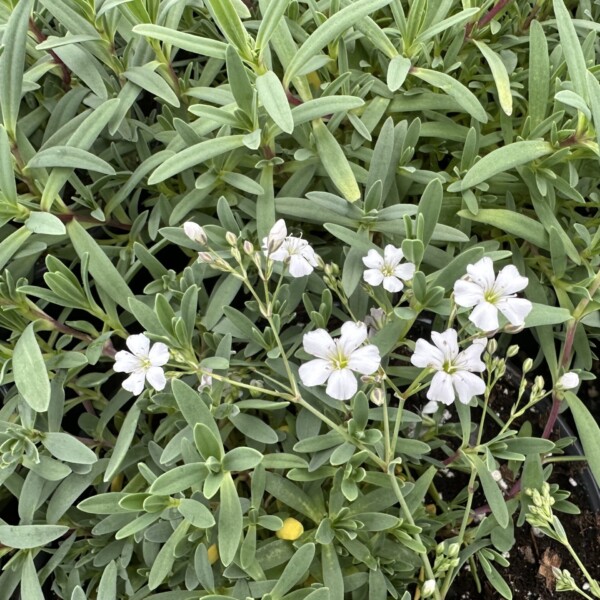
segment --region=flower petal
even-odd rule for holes
[[[361,345],[367,338],[367,326],[362,322],[358,322],[348,321],[343,324],[341,328],[341,336],[338,341],[339,344],[342,348],[345,356],[349,358],[353,351]]]
[[[497,302],[497,307],[513,326],[520,326],[524,324],[525,319],[532,309],[532,303],[528,300],[520,298],[504,298]]]
[[[334,370],[329,377],[326,392],[332,398],[339,400],[347,400],[353,397],[356,393],[358,386],[356,378],[350,369],[343,369],[339,370]]]
[[[279,262],[283,262],[289,258],[290,254],[287,248],[284,244],[274,251],[268,254],[269,259],[273,261]]]
[[[137,395],[141,394],[144,389],[145,379],[145,373],[143,369],[138,369],[132,373],[129,377],[122,382],[122,387],[126,390],[137,396]]]
[[[479,377],[467,371],[458,371],[451,375],[453,385],[458,395],[460,402],[464,404],[468,404],[473,396],[484,394],[486,387],[485,382]]]
[[[130,373],[137,369],[141,367],[141,360],[126,350],[122,350],[115,354],[115,362],[112,369],[116,372],[125,372]]]
[[[422,414],[433,414],[437,411],[438,407],[438,403],[435,401],[430,401],[425,404],[421,411]]]
[[[368,251],[366,256],[362,258],[362,261],[365,266],[371,269],[381,269],[384,264],[384,259],[376,250],[372,249]]]
[[[387,244],[384,249],[384,260],[386,264],[393,266],[397,266],[401,262],[404,257],[403,251],[390,244]]]
[[[499,271],[494,287],[494,291],[499,294],[504,296],[513,294],[523,290],[528,286],[528,278],[521,275],[518,270],[514,265],[507,265]]]
[[[483,372],[485,369],[485,365],[481,360],[481,355],[487,345],[484,343],[474,343],[461,352],[454,361],[454,365],[467,371],[478,372]]]
[[[452,384],[452,378],[447,372],[439,371],[434,376],[432,380],[426,396],[430,400],[443,403],[447,405],[452,404],[455,398],[455,393]]]
[[[166,384],[166,379],[164,371],[161,367],[157,366],[152,366],[147,370],[146,374],[146,378],[152,387],[157,390],[160,391],[164,389]]]
[[[557,381],[557,386],[564,390],[576,388],[579,384],[580,380],[579,376],[573,372],[567,372],[561,376],[558,382]]]
[[[322,359],[314,359],[300,366],[299,371],[299,375],[303,385],[307,387],[311,387],[324,384],[332,373],[332,366],[329,361]]]
[[[373,286],[378,286],[383,282],[384,278],[382,271],[377,269],[369,269],[364,271],[363,275],[363,279],[369,284]]]
[[[422,368],[430,368],[441,369],[444,361],[444,356],[440,349],[423,339],[418,339],[415,346],[415,351],[411,357],[411,362],[414,366]]]
[[[143,358],[147,358],[148,356],[150,345],[150,340],[146,335],[142,334],[135,334],[137,335],[132,335],[127,338],[126,344],[130,351],[136,356]]]
[[[388,276],[383,278],[383,288],[387,291],[393,293],[399,292],[403,289],[404,285],[397,277],[393,276]]]
[[[317,255],[312,247],[307,243],[305,247],[301,251],[301,255],[312,267],[317,267],[318,265]]]
[[[153,367],[160,367],[166,364],[169,360],[170,355],[168,346],[160,342],[156,342],[152,347],[149,352],[148,359],[149,357],[150,362]]]
[[[457,305],[463,307],[472,307],[484,301],[484,292],[483,288],[474,282],[461,279],[454,283],[454,299]]]
[[[458,335],[455,329],[449,329],[441,333],[432,331],[431,338],[433,342],[442,352],[445,360],[452,361],[456,358],[459,352],[458,341]]]
[[[488,257],[484,257],[474,264],[472,264],[467,266],[467,272],[471,280],[475,282],[486,291],[490,291],[492,289],[495,282],[495,275],[492,260]]]
[[[408,262],[399,265],[395,267],[394,271],[394,275],[399,278],[405,281],[409,281],[413,278],[416,268],[415,264]]]
[[[348,362],[348,367],[352,370],[364,375],[369,375],[377,371],[381,362],[381,358],[378,347],[370,343],[369,345],[356,349],[351,355]]]
[[[290,256],[288,270],[291,276],[295,278],[303,277],[309,275],[313,270],[313,266],[301,255],[295,254]]]
[[[303,348],[307,353],[322,359],[326,359],[336,352],[336,344],[328,332],[324,329],[318,329],[307,333],[303,337]]]
[[[482,301],[473,310],[469,316],[469,320],[477,327],[483,331],[487,332],[496,330],[499,326],[498,317],[498,311],[496,306],[486,301]]]

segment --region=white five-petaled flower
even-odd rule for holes
[[[265,255],[271,260],[278,262],[283,262],[287,264],[290,275],[296,278],[302,277],[310,274],[318,264],[317,256],[313,249],[306,240],[292,236],[287,236],[287,229],[284,221],[280,219],[275,224],[270,231],[268,236],[263,239],[262,248]]]
[[[427,395],[429,400],[448,405],[454,401],[456,394],[462,403],[468,404],[473,396],[482,394],[485,390],[486,386],[483,380],[473,373],[479,373],[485,371],[485,365],[481,360],[481,355],[485,348],[485,340],[475,340],[473,344],[461,352],[458,345],[458,338],[456,330],[449,329],[442,333],[432,332],[431,337],[433,344],[419,338],[416,343],[415,351],[411,358],[411,362],[414,366],[433,369],[437,371],[433,377]]]
[[[369,250],[368,254],[362,260],[364,264],[368,269],[364,271],[363,277],[366,282],[373,286],[383,285],[384,289],[390,292],[398,292],[402,290],[404,286],[403,281],[411,280],[415,272],[415,266],[412,262],[400,263],[404,257],[402,250],[391,245],[386,245],[384,249],[384,255],[383,257],[374,249]]]
[[[115,363],[113,368],[115,372],[123,372],[132,374],[122,383],[123,388],[135,395],[139,395],[144,389],[145,379],[154,388],[159,391],[165,388],[166,380],[163,367],[169,360],[169,350],[165,344],[157,342],[150,348],[150,341],[144,334],[130,335],[125,342],[131,352],[124,350],[117,352],[115,356]]]
[[[580,378],[576,373],[572,372],[567,372],[560,377],[557,383],[557,387],[560,389],[565,390],[576,388],[580,382]]]
[[[474,307],[469,317],[470,321],[483,331],[489,332],[499,328],[498,311],[500,311],[513,326],[522,326],[526,317],[532,309],[532,303],[525,299],[516,297],[516,293],[523,290],[528,285],[528,278],[520,275],[515,265],[508,265],[501,269],[496,277],[492,260],[487,256],[475,263],[467,266],[467,275],[454,284],[454,298],[457,305],[464,307]]]
[[[303,338],[303,347],[306,352],[318,358],[300,366],[299,373],[303,385],[310,387],[327,383],[326,393],[331,397],[338,400],[346,400],[351,398],[356,394],[358,386],[354,371],[363,375],[370,375],[376,372],[380,365],[381,359],[378,348],[371,344],[361,346],[367,338],[367,328],[364,323],[346,322],[341,329],[341,336],[334,340],[326,330],[320,329],[305,334]]]

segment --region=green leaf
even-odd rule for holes
[[[245,135],[234,135],[215,138],[201,142],[185,149],[171,156],[150,175],[148,182],[151,185],[159,183],[169,178],[197,165],[205,162],[217,156],[244,146],[243,141]]]
[[[324,585],[330,589],[330,600],[343,600],[344,596],[344,585],[343,576],[338,557],[334,544],[326,544],[321,546],[321,557],[323,581]]]
[[[31,234],[31,231],[24,227],[22,227],[10,233],[0,244],[0,270],[3,270],[7,263],[27,240]]]
[[[42,441],[43,446],[56,458],[63,461],[80,464],[94,464],[98,459],[95,453],[81,442],[70,434],[58,432],[49,432],[43,434]]]
[[[193,430],[197,423],[201,423],[211,431],[215,439],[220,439],[220,431],[209,409],[203,401],[198,393],[181,380],[173,379],[171,385],[175,399],[183,417]]]
[[[441,89],[450,96],[469,114],[474,118],[482,123],[486,123],[488,119],[485,110],[482,106],[477,98],[468,88],[448,74],[428,69],[413,67],[410,72],[411,74],[435,87]]]
[[[66,229],[62,221],[56,216],[50,213],[44,212],[32,212],[25,223],[26,228],[30,231],[34,233],[50,235],[63,235],[66,233]]]
[[[212,527],[215,523],[215,519],[209,509],[197,500],[184,498],[179,503],[177,508],[181,515],[195,527],[205,529]]]
[[[484,494],[494,516],[501,528],[507,528],[509,521],[509,516],[506,502],[498,485],[492,476],[485,463],[479,457],[471,455],[469,458],[473,463],[476,469],[478,477],[482,485]]]
[[[262,104],[269,115],[282,131],[288,133],[292,133],[294,129],[294,121],[286,94],[281,82],[277,76],[273,71],[269,71],[257,77],[255,83],[259,98]]]
[[[10,12],[10,16],[3,32],[2,42],[4,50],[0,60],[0,104],[5,128],[11,137],[14,138],[21,100],[23,84],[23,74],[25,66],[27,37],[32,0],[20,0]]]
[[[263,12],[263,17],[260,23],[256,39],[256,50],[260,53],[266,48],[269,41],[275,32],[288,7],[290,0],[279,0],[275,1],[271,1],[264,12],[261,6],[261,12]]]
[[[422,239],[423,245],[427,247],[438,222],[443,200],[443,189],[440,180],[436,178],[430,181],[425,189],[419,202],[418,214],[423,215],[424,226],[423,230]]]
[[[97,596],[97,600],[117,600],[117,567],[116,563],[113,559],[104,569],[98,588]]]
[[[227,471],[244,471],[252,469],[258,465],[263,460],[263,455],[258,451],[249,447],[239,447],[231,450],[222,458],[222,468]]]
[[[115,171],[113,167],[104,160],[93,154],[82,149],[70,146],[53,146],[37,153],[27,164],[27,168],[47,168],[62,167],[74,169],[84,169],[109,175],[114,175]]]
[[[590,105],[594,126],[596,133],[596,139],[600,148],[600,84],[596,78],[592,73],[588,72],[587,77],[590,101]]]
[[[320,119],[313,122],[313,133],[319,158],[325,170],[340,193],[350,202],[354,202],[360,199],[361,194],[353,172],[343,150],[333,135]]]
[[[262,420],[252,415],[248,415],[242,412],[238,414],[229,417],[230,421],[234,424],[236,428],[250,439],[258,441],[267,444],[276,444],[279,438],[276,432],[266,423]]]
[[[509,170],[519,166],[527,164],[541,157],[553,153],[553,147],[549,142],[537,141],[520,141],[498,148],[485,156],[471,167],[464,178],[461,185],[461,189],[465,190],[488,180],[498,174]]]
[[[565,398],[574,418],[577,429],[577,433],[581,441],[586,459],[587,459],[589,467],[597,483],[600,485],[600,428],[595,418],[584,404],[574,393],[567,391],[565,394]]]
[[[198,451],[204,460],[207,460],[212,457],[220,461],[224,454],[223,446],[220,435],[216,436],[210,428],[203,423],[199,422],[195,424],[193,429],[194,439]]]
[[[502,231],[513,235],[519,239],[525,240],[540,248],[548,249],[549,245],[549,240],[548,235],[542,224],[537,221],[518,212],[504,209],[480,209],[477,215],[472,214],[470,211],[464,210],[458,212],[457,216],[496,227]]]
[[[226,62],[227,74],[232,94],[239,108],[249,116],[254,114],[254,101],[255,93],[248,77],[246,68],[237,51],[233,45],[228,45],[226,53]],[[193,107],[189,109],[196,114]]]
[[[13,204],[17,203],[18,198],[15,178],[14,173],[13,161],[9,138],[5,128],[0,125],[0,188],[4,197]]]
[[[495,52],[485,43],[477,40],[473,40],[485,58],[491,70],[497,89],[499,102],[502,109],[509,117],[512,113],[513,105],[509,76],[505,66],[499,55]]]
[[[252,50],[249,41],[250,36],[248,35],[240,18],[233,5],[232,0],[207,0],[206,3],[210,9],[219,27],[229,42],[236,47],[244,59],[250,60],[252,56]]]
[[[390,91],[397,91],[402,86],[411,67],[411,60],[403,56],[396,56],[389,62],[387,73],[387,84]]]
[[[208,474],[208,468],[202,463],[190,463],[172,468],[159,476],[152,484],[149,491],[153,494],[162,495],[169,495],[181,492],[184,490],[195,487],[201,484]]]
[[[119,432],[116,443],[109,461],[104,477],[104,482],[110,482],[116,474],[130,449],[131,443],[135,434],[141,410],[140,406],[136,403],[129,409]]]
[[[82,261],[85,254],[89,254],[89,270],[92,275],[97,286],[103,290],[115,302],[127,310],[129,309],[128,301],[134,294],[111,261],[89,233],[74,219],[66,226],[75,250]]]
[[[461,25],[467,21],[481,9],[477,7],[473,7],[460,12],[436,23],[418,34],[415,41],[419,43],[422,43],[428,40],[449,28]]]
[[[539,125],[545,118],[549,104],[550,70],[548,46],[542,25],[536,20],[531,22],[530,33],[529,74],[528,88],[529,98],[528,110],[531,121],[531,128],[533,129]]]
[[[273,600],[279,600],[300,581],[303,581],[312,563],[315,553],[315,545],[312,543],[306,543],[298,549],[287,563],[284,569],[270,593]]]
[[[190,34],[154,24],[139,24],[132,28],[133,33],[153,39],[157,39],[182,49],[198,55],[224,60],[226,55],[227,44],[223,42]]]
[[[181,105],[178,97],[163,77],[147,66],[141,67],[131,66],[121,75],[141,88],[160,98],[173,106],[178,107]]]
[[[25,329],[16,344],[13,356],[13,374],[18,391],[31,408],[37,412],[45,412],[48,408],[50,402],[51,390],[49,378],[43,356],[34,333],[34,324],[30,323]]]
[[[241,541],[243,530],[243,520],[240,502],[234,482],[230,473],[225,473],[220,489],[220,503],[218,525],[218,545],[221,561],[225,566],[229,566],[233,561]]]
[[[176,557],[175,550],[178,545],[185,537],[190,526],[188,521],[182,520],[164,544],[155,558],[148,576],[148,586],[150,590],[156,589],[170,574]]]
[[[586,78],[587,68],[586,60],[574,25],[572,15],[566,7],[563,0],[553,0],[554,11],[562,49],[566,61],[569,74],[575,90],[584,100],[588,101],[588,90]]]
[[[29,600],[44,600],[44,594],[42,590],[35,565],[33,559],[32,554],[28,552],[25,557],[21,572],[21,586],[20,588],[21,598]]]
[[[30,549],[45,546],[50,543],[61,537],[68,532],[69,527],[60,525],[20,525],[16,526],[8,525],[0,525],[0,543],[8,547],[16,549]]]
[[[352,26],[368,15],[389,4],[392,0],[357,0],[349,6],[334,14],[316,29],[300,47],[291,60],[286,69],[284,83],[284,87],[288,88],[291,81],[300,71],[304,65],[323,48]]]

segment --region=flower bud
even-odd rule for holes
[[[506,356],[507,358],[511,358],[516,355],[519,351],[519,346],[515,344],[516,345],[511,345],[507,350]]]
[[[253,244],[249,241],[245,240],[243,244],[243,248],[244,252],[248,255],[252,255],[254,252],[254,248]]]
[[[498,346],[498,344],[496,340],[492,338],[488,341],[487,346],[487,352],[491,355],[495,354],[497,350]]]
[[[522,369],[523,374],[525,374],[531,370],[533,366],[533,360],[529,357],[524,360],[523,364]]]
[[[199,261],[208,264],[212,264],[214,261],[212,254],[208,252],[200,252],[199,251],[198,256]]]
[[[209,563],[212,565],[217,562],[219,558],[219,554],[218,549],[216,544],[212,544],[208,549],[207,552]]]
[[[184,233],[193,241],[201,245],[205,245],[207,242],[207,237],[205,231],[199,224],[189,221],[183,224]]]
[[[382,389],[380,388],[375,388],[371,393],[370,398],[373,404],[377,406],[381,406],[384,404],[385,400],[385,395]]]
[[[283,527],[276,532],[276,537],[283,540],[294,541],[298,539],[302,535],[304,531],[303,525],[297,520],[293,518],[288,518],[283,521]]]
[[[458,556],[460,549],[460,544],[456,543],[453,543],[449,545],[447,554],[449,558],[454,558]]]
[[[572,372],[567,372],[561,376],[557,383],[557,389],[567,390],[575,388],[579,385],[580,381],[579,377],[576,373]]]
[[[228,231],[225,236],[227,243],[231,246],[236,246],[237,244],[238,237],[232,232]]]
[[[432,596],[434,593],[436,588],[436,584],[435,580],[431,579],[426,581],[425,581],[421,589],[421,595],[424,599],[425,598]]]

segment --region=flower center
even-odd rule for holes
[[[484,292],[484,300],[493,305],[496,304],[501,297],[501,295],[494,291],[493,287],[491,290],[488,290]]]
[[[390,277],[394,275],[394,267],[391,265],[384,263],[383,267],[382,267],[381,271],[385,278],[386,277]]]
[[[142,358],[140,359],[141,363],[141,368],[145,371],[146,371],[152,367],[152,364],[149,358]]]
[[[332,365],[335,370],[341,370],[347,368],[349,363],[348,357],[344,355],[343,351],[339,347],[336,352],[331,359]]]
[[[442,365],[442,370],[447,373],[450,374],[458,370],[451,360],[445,360],[443,364]]]

